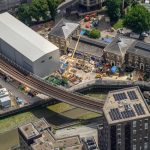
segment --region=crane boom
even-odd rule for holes
[[[75,53],[77,49],[78,44],[81,36],[81,33],[78,38],[78,40],[75,46],[75,48],[72,55],[72,58],[74,58]]]

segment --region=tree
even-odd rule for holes
[[[18,19],[25,23],[27,25],[31,25],[32,20],[31,19],[30,6],[28,4],[25,4],[21,5],[18,9]]]
[[[32,0],[32,3],[30,7],[31,16],[35,19],[37,20],[35,21],[39,21],[41,17],[44,21],[45,20],[49,17],[47,15],[48,9],[48,5],[46,0]]]
[[[96,29],[92,29],[89,33],[89,37],[91,38],[95,38],[95,39],[100,37],[100,31]]]
[[[143,6],[139,5],[136,5],[132,7],[131,8],[127,13],[125,16],[124,23],[125,26],[131,29],[135,32],[138,33],[142,33],[144,31],[149,31],[150,29],[150,14],[147,9]]]
[[[54,21],[57,13],[57,8],[61,1],[59,0],[47,0],[48,5],[51,16]]]
[[[121,5],[121,1],[119,0],[108,0],[106,4],[107,10],[109,16],[111,21],[117,21],[121,16],[121,8],[120,10]]]

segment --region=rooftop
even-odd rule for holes
[[[107,44],[101,41],[97,41],[83,37],[81,37],[78,44],[77,48],[77,52],[79,52],[92,55],[95,56],[101,57],[103,54],[103,50],[106,46]],[[71,42],[69,46],[67,46],[71,49],[74,49],[77,42],[77,37],[73,37]]]
[[[130,47],[128,50],[129,52],[134,54],[148,58],[150,58],[150,44],[148,43],[147,43],[140,41],[135,41]]]
[[[34,122],[34,125],[35,127],[39,132],[44,130],[50,128],[50,126],[47,121],[43,118],[41,119],[36,122]]]
[[[9,95],[9,93],[6,88],[1,88],[0,91],[0,98],[1,98],[5,97]]]
[[[78,23],[74,23],[69,21],[65,19],[61,19],[56,25],[54,28],[53,27],[49,34],[52,35],[53,35],[64,38],[65,39],[67,39],[73,32],[75,30],[79,27],[79,24]]]
[[[127,50],[135,40],[127,37],[121,36],[116,36],[113,41],[109,44],[108,44],[104,50],[104,51],[112,53],[123,57],[125,54]]]
[[[31,139],[39,135],[39,133],[35,127],[34,127],[32,123],[29,123],[20,127],[19,128],[20,130],[27,140]]]
[[[7,12],[5,13],[0,14],[0,39],[1,39],[7,43],[12,47],[22,54],[26,57],[33,62],[35,61],[44,55],[53,51],[57,50],[58,48],[47,40],[31,29],[24,24],[8,13]]]
[[[76,147],[77,150],[81,150],[82,149],[82,145],[79,136],[72,136],[64,138],[56,139],[50,129],[50,125],[48,123],[45,119],[40,119],[40,120],[34,123],[30,123],[23,126],[19,127],[19,129],[26,138],[27,142],[31,137],[33,139],[33,143],[31,143],[31,146],[33,150],[53,150],[58,148],[64,148],[69,150],[73,150]]]
[[[109,124],[114,124],[120,122],[132,120],[134,120],[146,117],[150,117],[150,114],[149,109],[145,100],[139,88],[140,87],[130,87],[132,88],[127,88],[119,90],[112,91],[108,93],[107,99],[104,105],[103,110],[106,118]]]

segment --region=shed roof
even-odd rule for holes
[[[53,51],[57,50],[58,48],[54,45],[45,39],[37,33],[18,20],[14,17],[8,13],[7,12],[5,13],[0,14],[0,38],[7,43],[16,50],[23,55],[33,62],[35,61],[44,55]]]

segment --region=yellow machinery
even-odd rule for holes
[[[84,35],[85,32],[86,31],[82,30],[79,35],[78,38],[78,39],[76,44],[72,55],[71,58],[67,58],[65,62],[65,64],[69,62],[70,61],[72,61],[73,63],[74,57],[74,56],[76,52],[79,42],[81,35]],[[68,66],[63,74],[64,77],[67,77],[67,75],[71,66],[71,64],[68,64]]]

